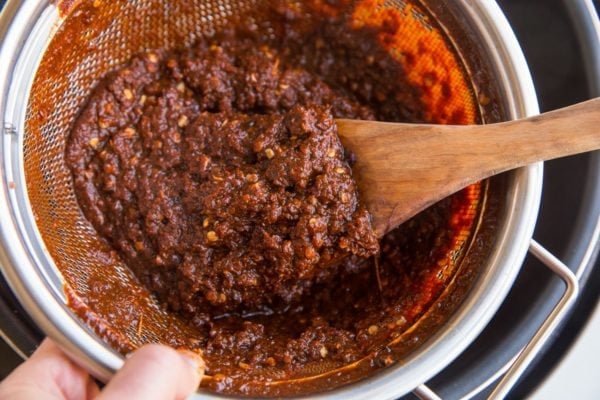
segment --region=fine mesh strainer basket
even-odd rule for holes
[[[65,140],[90,91],[104,75],[140,52],[150,49],[174,49],[189,46],[202,37],[209,37],[240,18],[261,18],[261,10],[271,2],[250,1],[154,0],[119,1],[97,0],[68,1],[56,3],[29,1],[9,1],[1,17],[0,32],[5,35],[1,50],[0,81],[0,112],[4,119],[0,190],[0,259],[4,273],[20,300],[43,330],[61,344],[79,362],[101,379],[106,379],[123,363],[120,355],[148,342],[163,342],[182,347],[193,333],[178,317],[164,310],[138,282],[122,260],[97,234],[78,209],[70,173],[64,162]],[[519,117],[537,112],[532,86],[522,55],[498,7],[491,1],[368,1],[346,2],[354,9],[353,27],[382,27],[386,14],[393,13],[403,21],[396,35],[384,42],[386,49],[406,68],[408,81],[420,90],[428,121],[440,123],[472,123]],[[299,372],[292,380],[278,381],[274,378],[249,387],[244,394],[297,395],[327,391],[320,396],[395,398],[427,380],[456,357],[483,328],[508,291],[524,257],[536,217],[541,185],[541,166],[531,166],[511,173],[491,189],[500,199],[499,219],[488,235],[478,232],[478,239],[491,241],[495,247],[483,257],[472,257],[454,266],[447,290],[432,303],[431,309],[448,307],[452,313],[441,318],[435,313],[425,313],[404,339],[420,344],[415,346],[400,345],[401,362],[365,377],[366,366],[324,366]],[[475,207],[485,201],[489,191],[484,183],[472,186]],[[457,299],[452,299],[462,284],[471,288]],[[220,388],[211,375],[204,383],[213,390]],[[333,7],[325,1],[313,1],[315,8]],[[442,96],[450,88],[451,96]]]

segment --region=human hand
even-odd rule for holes
[[[204,364],[200,357],[176,351],[168,347],[160,345],[147,345],[132,353],[123,366],[101,391],[91,376],[67,357],[52,340],[46,339],[28,360],[21,365],[0,383],[0,399],[31,400],[45,399],[54,400],[74,400],[87,399],[106,400],[129,399],[164,400],[185,399],[198,387],[204,371]]]

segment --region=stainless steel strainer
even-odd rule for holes
[[[79,211],[63,156],[66,136],[89,92],[102,76],[134,55],[147,49],[186,47],[202,36],[210,36],[229,22],[232,15],[253,15],[265,3],[260,1],[144,0],[123,1],[93,0],[59,2],[58,6],[42,1],[8,1],[0,21],[0,34],[5,36],[0,53],[0,113],[5,121],[0,149],[2,156],[0,190],[0,261],[3,271],[20,300],[39,325],[83,365],[101,379],[106,379],[123,363],[119,353],[98,338],[97,332],[109,330],[108,343],[130,343],[116,349],[124,353],[148,341],[166,341],[159,327],[175,326],[185,338],[186,327],[155,304],[115,253],[101,240]],[[465,301],[440,331],[406,359],[403,365],[397,365],[360,382],[337,389],[321,396],[395,398],[428,379],[460,353],[485,325],[508,291],[524,257],[536,217],[541,185],[541,166],[535,166],[511,173],[503,219],[494,251]],[[492,77],[489,83],[498,93],[504,117],[520,117],[537,112],[533,89],[522,55],[500,11],[493,1],[422,2],[406,1],[365,1],[363,7],[387,7],[414,12],[413,19],[427,26],[424,10],[437,17],[442,33],[456,39],[466,68],[475,76],[484,65]],[[111,305],[102,318],[93,319],[91,329],[77,318],[71,308],[84,312],[91,300]],[[143,311],[144,323],[155,328],[139,331],[139,311],[119,306],[136,300]],[[115,299],[111,287],[126,286],[131,299]],[[107,271],[99,283],[97,274],[91,280],[91,271]],[[458,37],[471,44],[462,49]],[[96,296],[86,296],[93,290]]]

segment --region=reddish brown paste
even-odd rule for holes
[[[166,308],[187,320],[195,333],[188,345],[203,352],[211,379],[209,384],[214,390],[256,394],[258,383],[303,377],[370,357],[367,371],[394,363],[394,354],[385,344],[397,338],[422,315],[443,290],[447,276],[443,266],[430,267],[457,245],[457,232],[470,229],[474,218],[453,219],[476,194],[466,192],[441,202],[377,242],[371,231],[368,212],[361,206],[351,171],[352,156],[340,146],[333,117],[417,122],[425,120],[418,91],[406,82],[403,67],[379,44],[375,29],[349,29],[348,14],[330,10],[321,18],[304,19],[303,10],[274,5],[269,24],[244,26],[198,42],[191,48],[173,52],[159,50],[144,53],[107,76],[95,89],[77,120],[67,141],[66,160],[72,172],[76,194],[85,216]],[[392,24],[384,28],[391,32],[398,27]]]
[[[230,38],[219,41],[220,45],[203,43],[190,52],[160,56],[152,52],[140,57],[110,76],[96,89],[75,125],[67,149],[67,162],[71,165],[76,191],[83,211],[95,228],[117,248],[142,282],[173,310],[206,323],[209,312],[265,310],[292,305],[316,283],[326,281],[337,271],[336,260],[353,254],[364,258],[378,253],[378,242],[371,229],[368,211],[360,206],[350,166],[344,161],[344,150],[339,142],[332,114],[366,118],[373,114],[354,100],[337,94],[319,78],[286,65],[275,51],[263,46]]]

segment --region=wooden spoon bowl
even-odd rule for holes
[[[363,202],[372,215],[373,228],[380,237],[427,207],[471,184],[502,172],[537,162],[600,149],[600,97],[592,100],[529,118],[496,124],[459,126],[377,122],[340,119],[336,120],[339,135],[345,148],[353,152],[358,158],[353,170]]]

